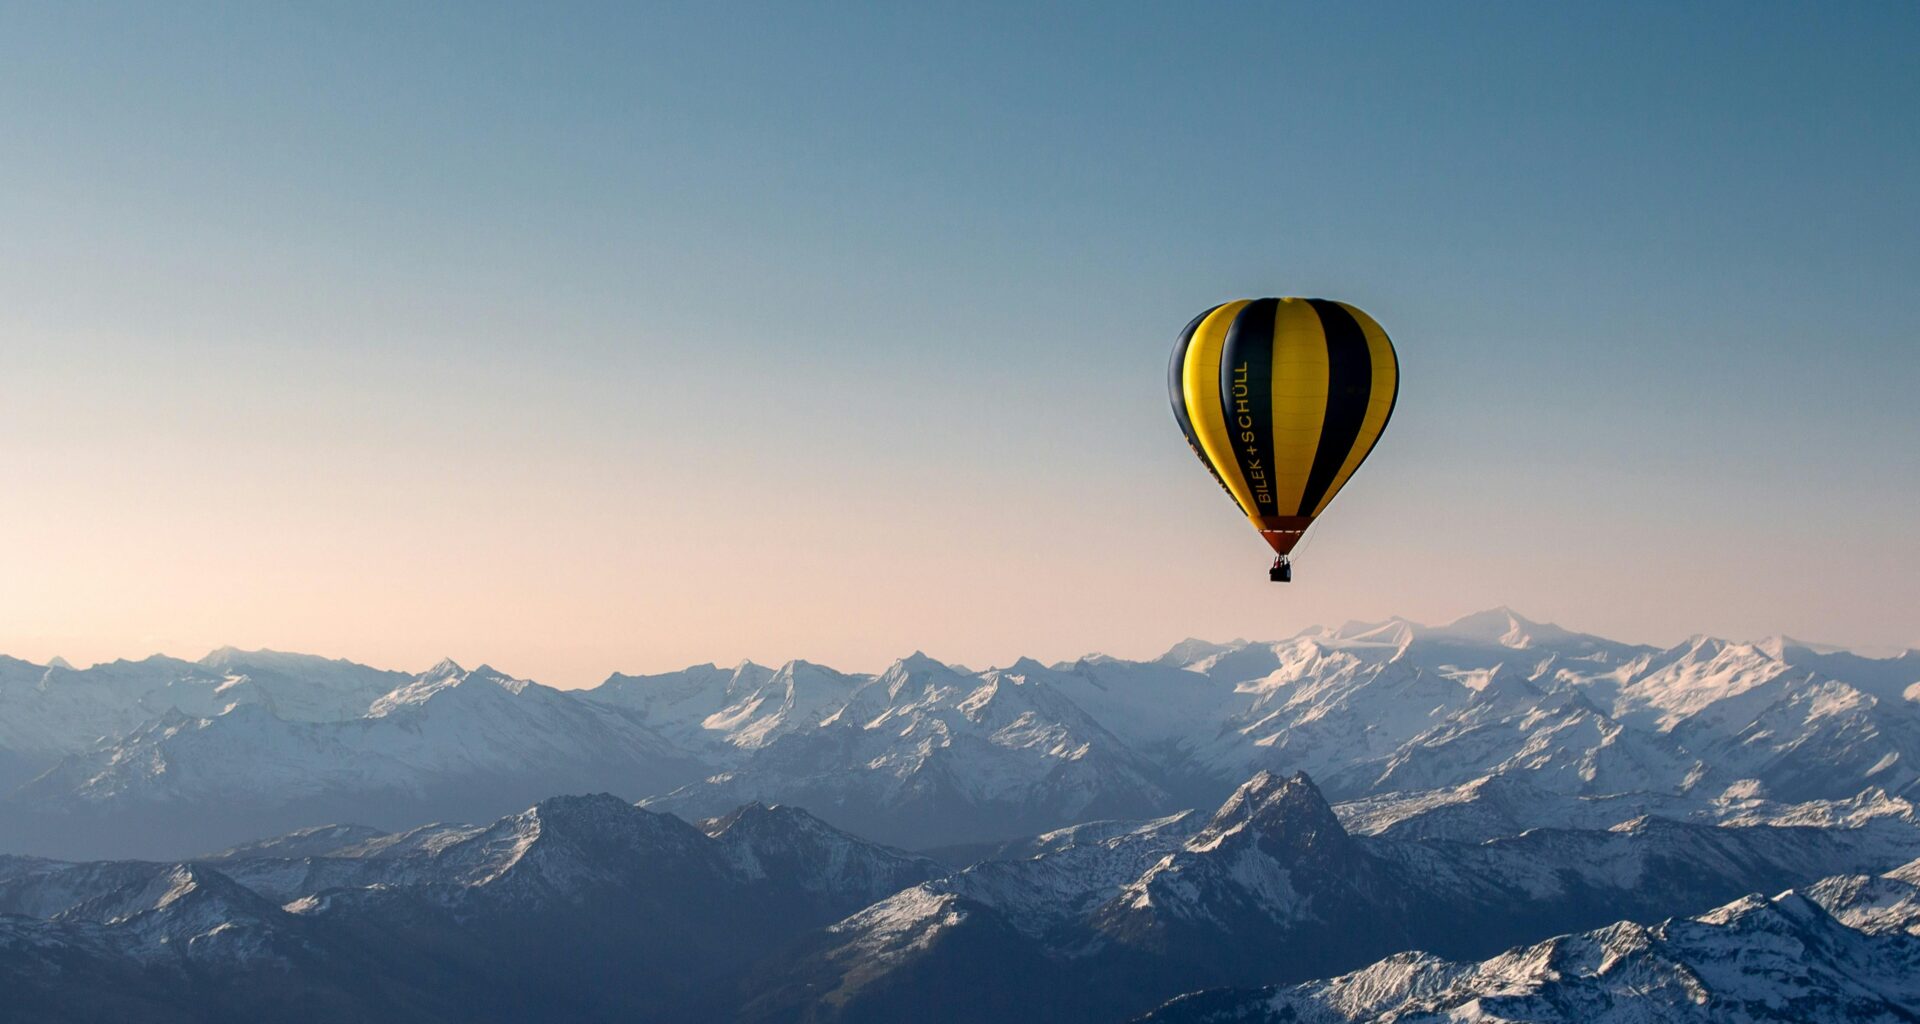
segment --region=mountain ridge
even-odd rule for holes
[[[1246,998],[1217,987],[1335,977],[1406,949],[1439,950],[1418,963],[1449,965],[1613,921],[1706,913],[1745,892],[1803,886],[1851,933],[1920,942],[1920,831],[1907,820],[1897,842],[1869,827],[1693,823],[1643,817],[1613,829],[1534,829],[1484,842],[1353,834],[1309,775],[1258,772],[1215,806],[1149,820],[1090,822],[1040,834],[959,870],[843,832],[802,807],[750,803],[696,824],[602,793],[553,796],[485,824],[425,824],[394,833],[346,825],[308,829],[184,861],[71,862],[0,856],[0,980],[17,1004],[50,1021],[124,1015],[163,1020],[196,1013],[334,1024],[408,1009],[409,1020],[437,1021],[519,1018],[789,1021],[1096,1021],[1124,1019],[1196,990],[1216,1001]],[[1860,954],[1851,965],[1882,974],[1907,962]],[[1467,968],[1436,965],[1427,973],[1457,983]],[[1167,1004],[1184,1012],[1206,1001],[1197,996]]]
[[[1688,818],[1711,814],[1735,790],[1790,803],[1849,800],[1869,788],[1906,800],[1920,787],[1920,704],[1904,695],[1920,683],[1920,655],[1872,659],[1783,639],[1742,644],[1699,637],[1669,648],[1620,643],[1495,608],[1432,627],[1400,619],[1309,629],[1281,641],[1183,641],[1145,662],[1095,655],[1047,665],[1026,657],[986,671],[963,670],[915,652],[876,674],[845,673],[799,659],[771,668],[748,661],[642,676],[614,674],[594,689],[566,690],[447,660],[412,676],[309,655],[221,648],[194,662],[160,656],[80,670],[0,662],[0,821],[28,853],[171,858],[343,818],[390,831],[423,819],[487,819],[549,793],[601,789],[697,820],[752,802],[806,806],[835,825],[910,849],[1001,842],[1093,819],[1156,817],[1220,800],[1255,772],[1310,772],[1334,803],[1447,793],[1489,778],[1587,803],[1581,821],[1609,806]]]

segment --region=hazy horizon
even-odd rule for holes
[[[1027,657],[1049,665],[1067,663],[1088,657],[1113,657],[1143,662],[1166,654],[1170,648],[1191,641],[1218,644],[1280,642],[1321,629],[1339,630],[1357,626],[1381,626],[1399,620],[1427,629],[1442,629],[1479,616],[1507,612],[1527,622],[1580,634],[1597,635],[1576,625],[1538,620],[1508,606],[1495,606],[1440,621],[1422,622],[1396,616],[1378,620],[1350,620],[1339,623],[1319,623],[1283,635],[1227,637],[1187,636],[1156,649],[1131,653],[1108,650],[1089,650],[1054,658],[1017,654],[982,663],[946,657],[918,648],[900,652],[880,663],[854,665],[831,663],[797,654],[784,657],[710,657],[675,665],[614,666],[591,678],[556,680],[520,672],[483,655],[464,657],[444,656],[424,665],[374,663],[325,651],[248,648],[230,644],[217,645],[198,655],[180,651],[155,651],[139,656],[121,656],[88,663],[59,655],[29,660],[44,665],[58,658],[77,670],[86,670],[119,661],[141,661],[148,657],[168,657],[192,663],[229,649],[248,654],[308,655],[359,663],[377,669],[422,674],[448,659],[467,671],[486,666],[510,676],[564,689],[591,688],[615,675],[640,676],[668,673],[701,665],[728,667],[750,662],[775,669],[792,661],[803,661],[850,673],[878,674],[893,663],[918,654],[952,666],[962,666],[973,672],[1008,667]],[[1894,659],[1914,649],[1901,647],[1865,647],[1829,643],[1818,638],[1776,633],[1763,637],[1713,636],[1729,643],[1759,644],[1774,640],[1788,640],[1818,651],[1846,651],[1872,659]],[[1670,642],[1608,636],[1602,639],[1663,649],[1672,649],[1704,634],[1694,633]],[[0,651],[0,656],[20,657],[12,652]]]
[[[1355,9],[955,6],[874,9],[852,19],[778,4],[715,9],[15,6],[0,12],[0,217],[0,481],[0,653],[83,663],[238,645],[421,668],[447,656],[561,686],[741,657],[871,670],[914,648],[962,664],[1156,654],[1182,638],[1275,637],[1355,619],[1442,622],[1504,602],[1533,618],[1636,643],[1782,634],[1870,651],[1920,646],[1920,452],[1920,309],[1920,138],[1915,6],[1387,6]],[[1292,585],[1265,581],[1266,550],[1186,448],[1164,401],[1166,353],[1190,316],[1228,298],[1283,294],[1336,297],[1367,309],[1395,339],[1404,371],[1399,406],[1379,448],[1309,535]]]

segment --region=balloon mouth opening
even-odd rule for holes
[[[1262,537],[1278,555],[1287,555],[1293,550],[1312,521],[1312,517],[1300,516],[1273,516],[1257,518],[1256,524]]]

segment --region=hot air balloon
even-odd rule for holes
[[[1180,335],[1170,362],[1169,386],[1174,416],[1191,447],[1277,555],[1269,574],[1275,583],[1291,580],[1290,552],[1376,445],[1396,403],[1399,380],[1397,357],[1389,338],[1375,321],[1353,306],[1323,299],[1267,298],[1223,303],[1197,316]]]

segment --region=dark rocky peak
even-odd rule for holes
[[[1239,787],[1215,813],[1207,826],[1188,843],[1188,849],[1198,851],[1250,841],[1283,863],[1322,859],[1357,852],[1353,842],[1322,793],[1303,771],[1284,778],[1264,770]]]
[[[672,815],[648,811],[619,797],[604,792],[584,795],[564,795],[546,798],[518,817],[526,820],[522,823],[537,828],[542,836],[623,841],[633,838],[683,834],[699,836],[699,831]]]
[[[724,815],[701,822],[701,829],[708,835],[717,838],[730,834],[736,836],[775,834],[843,834],[815,816],[798,807],[754,801],[743,805]]]

